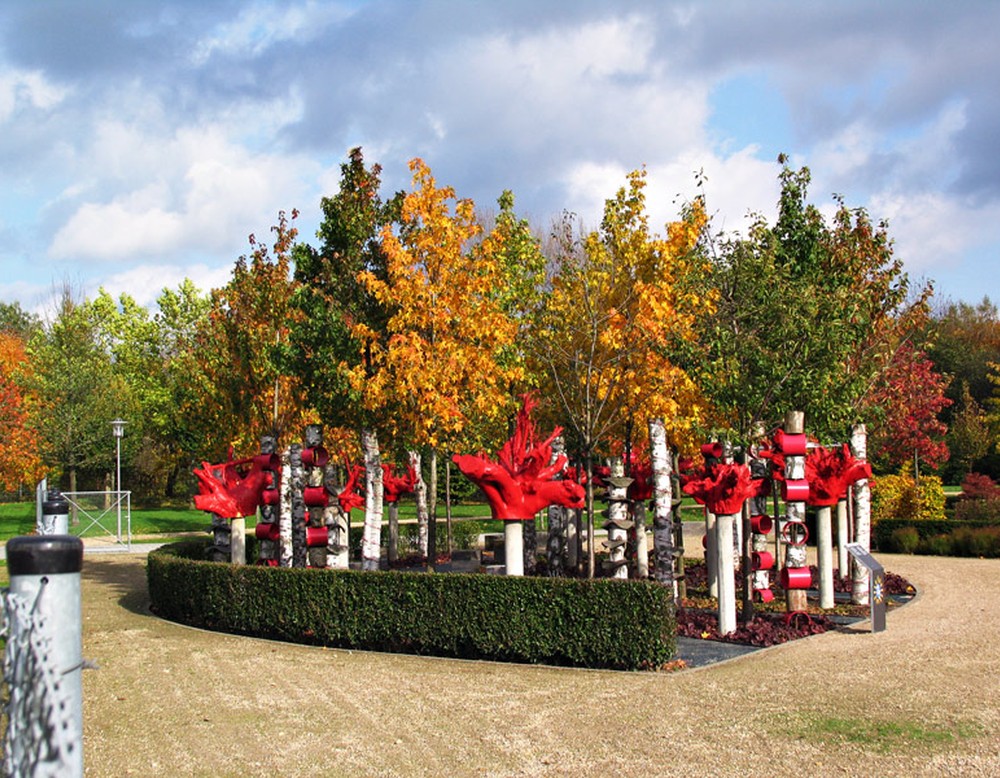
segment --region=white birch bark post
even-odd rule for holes
[[[279,555],[277,545],[274,540],[262,538],[259,543],[259,552],[258,561],[267,564],[277,561]],[[278,521],[278,510],[269,496],[260,507],[260,519],[262,523],[272,525]],[[276,442],[273,436],[264,436],[261,440],[261,454],[274,454],[276,447]],[[280,473],[272,473],[272,481],[265,489],[263,494],[273,496],[277,488],[277,481],[280,477]]]
[[[817,565],[819,573],[819,581],[820,607],[824,609],[830,609],[834,607],[833,554],[832,529],[832,516],[830,506],[820,506],[817,510],[817,519],[816,523],[817,533]]]
[[[644,500],[636,499],[631,502],[631,515],[636,546],[636,575],[638,579],[643,580],[649,578],[649,564],[648,541],[646,529],[646,506]]]
[[[278,559],[280,567],[291,567],[293,558],[292,551],[292,501],[290,457],[289,450],[285,449],[282,453],[281,462],[280,495],[279,530],[279,554]]]
[[[575,574],[579,566],[579,553],[580,537],[578,531],[582,516],[582,511],[581,509],[566,509],[565,540],[565,558],[567,568]],[[572,514],[568,512],[572,510]]]
[[[717,564],[718,560],[716,551],[717,537],[717,517],[704,506],[705,522],[705,557],[709,597],[718,597],[718,585],[719,573]]]
[[[796,481],[805,479],[805,457],[797,455],[785,455],[785,481]],[[807,552],[806,545],[796,546],[785,544],[785,568],[807,568]],[[786,607],[789,612],[805,611],[807,607],[806,589],[790,589],[786,589]],[[804,413],[800,411],[790,411],[785,416],[784,431],[789,434],[804,434]],[[786,520],[805,523],[806,505],[805,501],[785,501]]]
[[[329,531],[327,529],[327,544],[307,547],[308,565],[317,568],[328,567]],[[326,506],[307,506],[308,527],[319,529],[326,525]],[[312,488],[322,488],[324,484],[324,471],[322,467],[312,466],[307,470],[306,481],[307,485]]]
[[[414,490],[416,508],[418,551],[422,557],[427,558],[429,545],[428,538],[429,513],[427,495],[427,486],[422,475],[422,466],[420,453],[416,451],[409,451],[409,463],[416,475]]]
[[[715,554],[717,575],[718,629],[722,636],[735,630],[737,616],[734,568],[734,524],[740,518],[740,514],[718,515],[715,524],[716,537]]]
[[[304,500],[304,474],[302,460],[302,446],[298,444],[292,444],[289,449],[292,523],[292,567],[305,568],[307,559],[306,532],[306,508]]]
[[[235,565],[246,565],[246,521],[245,517],[236,517],[231,520],[230,525],[230,547],[231,563]]]
[[[840,499],[837,504],[836,520],[837,542],[838,574],[841,579],[845,578],[848,574],[848,552],[846,547],[849,541],[848,529],[847,503],[846,499]]]
[[[860,479],[854,483],[854,542],[862,545],[866,550],[870,550],[871,530],[871,514],[870,491],[867,479]],[[852,560],[852,603],[857,604],[867,604],[869,600],[869,572]],[[867,437],[865,424],[857,424],[852,428],[850,446],[853,456],[860,461],[867,462]]]
[[[627,562],[625,555],[625,547],[627,543],[627,526],[630,522],[628,518],[627,488],[633,479],[624,478],[624,466],[622,460],[616,458],[612,463],[607,496],[608,502],[606,529],[608,533],[608,538],[605,544],[609,551],[609,567],[612,571],[612,578],[623,579],[628,578]]]
[[[667,446],[665,429],[663,419],[655,418],[648,422],[653,486],[653,535],[655,579],[662,584],[672,587],[675,602],[678,597],[678,589],[673,568],[675,551],[673,518],[672,465],[671,453]]]
[[[567,508],[554,504],[548,507],[548,532],[546,545],[547,561],[547,572],[549,577],[562,577],[564,573],[563,565],[564,561],[565,520]],[[552,440],[549,465],[553,465],[565,449],[565,444],[562,436],[558,436]],[[555,478],[560,481],[563,477],[559,475]]]
[[[387,511],[388,515],[387,561],[391,567],[398,559],[399,528],[398,517],[398,499],[389,503]]]
[[[370,571],[379,569],[383,502],[382,473],[379,446],[375,430],[365,429],[362,432],[362,446],[365,468],[365,520],[362,541],[362,570]]]
[[[524,549],[522,520],[509,520],[504,522],[504,532],[506,575],[511,576],[523,576],[524,572]]]
[[[324,510],[323,516],[328,532],[328,538],[326,564],[328,568],[341,569],[349,569],[349,518],[341,509],[336,497],[340,490],[335,464],[329,463],[324,469],[324,484],[330,497],[330,502]]]

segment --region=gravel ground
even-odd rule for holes
[[[84,655],[101,666],[84,674],[86,772],[93,776],[369,776],[605,776],[1000,775],[1000,628],[993,599],[1000,593],[1000,561],[881,555],[879,561],[917,585],[920,595],[903,609],[889,614],[887,631],[871,635],[866,624],[761,651],[724,664],[670,674],[585,671],[319,649],[210,633],[160,621],[149,614],[142,555],[88,555],[84,567]]]

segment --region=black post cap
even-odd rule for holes
[[[6,551],[9,575],[39,575],[73,573],[79,573],[82,568],[84,546],[81,539],[71,535],[49,535],[45,536],[21,536],[10,539],[6,545]]]

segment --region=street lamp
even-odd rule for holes
[[[117,538],[119,543],[121,539],[121,442],[124,432],[125,421],[118,418],[110,422],[113,429],[113,434],[116,440],[116,480],[115,484],[116,488],[117,524]]]

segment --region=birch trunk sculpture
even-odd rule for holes
[[[860,479],[854,485],[854,542],[862,545],[866,550],[870,550],[871,532],[871,513],[870,490],[867,479]],[[852,574],[852,603],[865,605],[869,599],[869,572],[853,561]],[[860,461],[867,461],[867,437],[865,424],[857,424],[852,428],[850,445],[853,455]]]
[[[662,419],[656,418],[649,421],[649,434],[653,489],[653,537],[655,578],[659,583],[672,588],[675,602],[678,598],[678,590],[674,574],[674,557],[675,551],[673,518],[673,480],[671,451],[667,447],[665,427]]]
[[[363,570],[369,571],[379,569],[381,550],[381,530],[383,502],[382,485],[382,471],[378,440],[375,431],[371,429],[364,429],[361,436],[365,470],[365,516],[362,543],[362,554],[361,565]]]

